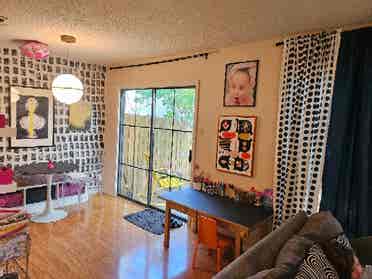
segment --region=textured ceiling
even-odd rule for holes
[[[93,62],[109,64],[116,64],[141,58],[218,48],[244,43],[254,40],[267,39],[293,33],[372,22],[372,0],[217,0],[23,0],[0,0],[0,14],[9,18],[8,25],[0,25],[0,45],[15,44],[14,40],[23,39],[39,40],[48,43],[53,54],[67,55],[66,49],[59,39],[59,34],[71,34],[77,36],[77,44],[69,47],[70,56]]]

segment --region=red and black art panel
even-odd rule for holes
[[[217,154],[216,166],[218,170],[234,173],[247,176],[253,176],[253,159],[255,135],[256,117],[252,116],[245,117],[239,116],[221,116],[218,125]]]

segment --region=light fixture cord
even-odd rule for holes
[[[70,69],[69,57],[70,55],[69,54],[70,50],[68,45],[67,50],[67,67],[69,74],[72,74],[72,69]]]

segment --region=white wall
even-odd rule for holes
[[[117,157],[118,147],[118,139],[119,95],[121,89],[192,85],[199,83],[199,102],[198,119],[196,135],[196,155],[194,151],[195,162],[212,179],[234,184],[240,187],[247,188],[254,186],[259,189],[272,187],[275,156],[276,129],[281,55],[282,51],[280,47],[275,47],[275,40],[268,40],[219,50],[216,54],[211,54],[207,60],[202,58],[171,63],[119,70],[108,71],[107,85],[105,94],[106,112],[105,146],[104,163],[104,192],[116,196]],[[254,177],[247,177],[224,173],[216,170],[215,166],[216,160],[216,146],[217,122],[220,115],[231,115],[257,115],[257,125],[253,172]],[[252,108],[233,108],[223,107],[224,84],[225,64],[229,63],[256,59],[260,61],[258,76],[256,107]]]

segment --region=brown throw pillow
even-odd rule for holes
[[[254,275],[246,277],[245,279],[264,279],[267,274],[269,274],[271,271],[271,269],[266,269],[268,270],[264,270],[259,272]]]
[[[307,254],[309,249],[314,245],[314,241],[299,235],[294,235],[282,248],[280,252],[277,257],[275,265],[276,267],[284,265],[290,268],[296,268],[300,265]]]
[[[331,212],[327,211],[323,211],[318,213],[311,215],[303,227],[298,234],[319,243],[324,243],[329,240],[334,238],[343,233],[343,229],[341,225],[337,220],[332,214]]]
[[[268,274],[263,277],[263,279],[284,279],[293,278],[295,273],[293,270],[288,269],[284,267],[275,267],[277,268],[273,268]]]
[[[287,241],[281,249],[276,259],[275,267],[263,278],[267,279],[271,279],[292,278],[296,272],[299,266],[303,261],[307,254],[309,249],[313,246],[314,242],[311,240],[302,236],[295,235]]]

